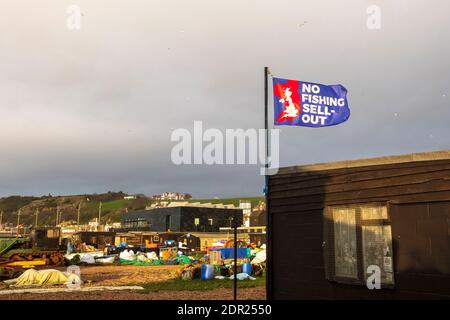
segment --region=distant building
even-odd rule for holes
[[[164,192],[164,193],[157,195],[153,195],[152,198],[154,200],[187,200],[192,198],[192,196],[191,195],[186,193],[170,192]]]
[[[88,225],[89,231],[97,231],[99,229],[99,225],[98,220],[99,219],[96,218],[92,219],[92,220],[88,222]]]
[[[266,224],[267,215],[265,210],[263,211],[256,211],[252,212],[252,214],[250,218],[250,227],[265,226],[266,226],[267,222]]]
[[[111,224],[106,223],[104,227],[104,231],[106,231],[106,232],[111,230],[120,229],[121,227],[121,223],[119,222],[115,222]]]
[[[243,210],[243,226],[245,227],[249,227],[250,225],[250,218],[252,211],[252,206],[250,201],[240,201],[239,206],[239,208]]]
[[[211,203],[191,202],[187,201],[160,201],[156,203],[152,203],[150,206],[146,206],[146,210],[149,210],[157,208],[174,207],[180,207],[182,206],[197,207],[217,208],[236,209],[238,208],[233,204],[214,203]]]
[[[267,218],[265,202],[264,201],[260,201],[253,209],[251,214],[250,217],[250,227],[261,226],[266,226],[267,222],[266,220]]]
[[[123,199],[128,200],[132,200],[136,199],[136,196],[134,195],[127,195],[129,196],[124,196]]]
[[[217,232],[222,227],[230,227],[232,224],[232,218],[236,215],[238,226],[242,224],[243,218],[242,209],[236,209],[187,206],[179,206],[175,207],[158,208],[150,210],[140,210],[131,212],[123,213],[121,223],[123,231],[156,231],[160,232],[164,231],[181,232]]]

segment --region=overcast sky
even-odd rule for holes
[[[196,198],[261,195],[263,182],[258,166],[193,166],[172,164],[170,134],[174,128],[193,129],[193,120],[202,120],[204,128],[259,128],[263,126],[263,67],[268,65],[275,76],[327,84],[341,84],[347,87],[351,118],[342,125],[326,128],[282,128],[280,139],[282,166],[445,149],[450,149],[450,21],[448,17],[450,2],[443,0],[428,1],[410,0],[335,0],[331,1],[193,0],[174,1],[56,0],[1,0],[0,36],[0,195],[31,195],[103,192],[109,190],[153,194],[165,191],[189,192]],[[71,31],[66,27],[67,7],[71,4],[79,5],[83,13],[80,31]],[[381,30],[368,30],[366,7],[375,3],[381,7]]]

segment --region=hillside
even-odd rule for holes
[[[120,213],[127,209],[132,210],[142,209],[149,204],[149,198],[140,198],[129,200],[122,199],[127,194],[120,192],[110,192],[102,194],[93,194],[62,196],[27,197],[15,196],[6,197],[0,199],[0,210],[4,210],[3,223],[17,223],[17,213],[20,208],[21,212],[20,223],[26,225],[31,225],[35,223],[35,213],[37,209],[39,210],[38,221],[38,225],[54,225],[56,221],[56,212],[58,207],[61,214],[61,221],[76,221],[78,207],[80,204],[80,223],[84,224],[95,217],[98,217],[99,207],[99,203],[102,202],[102,221],[108,221],[112,222],[120,220]]]
[[[151,203],[151,199],[144,197],[138,197],[137,199],[125,200],[124,198],[127,194],[120,192],[110,192],[102,194],[92,194],[61,196],[23,197],[19,196],[13,196],[0,198],[0,208],[4,213],[2,223],[17,224],[17,213],[20,208],[21,212],[20,223],[26,225],[34,225],[35,221],[35,214],[37,209],[39,210],[38,221],[38,225],[55,225],[57,208],[59,208],[61,215],[60,222],[77,221],[77,212],[79,204],[80,206],[80,223],[85,224],[94,218],[98,217],[99,207],[100,202],[102,202],[102,222],[115,222],[120,221],[120,214],[128,210],[130,211],[142,209]],[[264,200],[264,197],[249,197],[247,198],[203,199],[194,199],[182,201],[192,202],[233,204],[238,207],[241,200],[250,201],[254,207],[260,201]]]

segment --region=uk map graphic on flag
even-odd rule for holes
[[[278,78],[273,78],[274,110],[274,125],[281,125],[315,127],[323,127],[336,125],[346,121],[350,115],[347,99],[347,90],[341,85],[326,85],[294,80],[290,80]]]

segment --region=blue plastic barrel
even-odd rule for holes
[[[252,267],[250,263],[245,263],[243,264],[242,265],[242,273],[248,273],[246,274],[251,275],[252,271]]]
[[[214,279],[214,266],[209,264],[205,264],[201,266],[201,280],[210,280]]]

